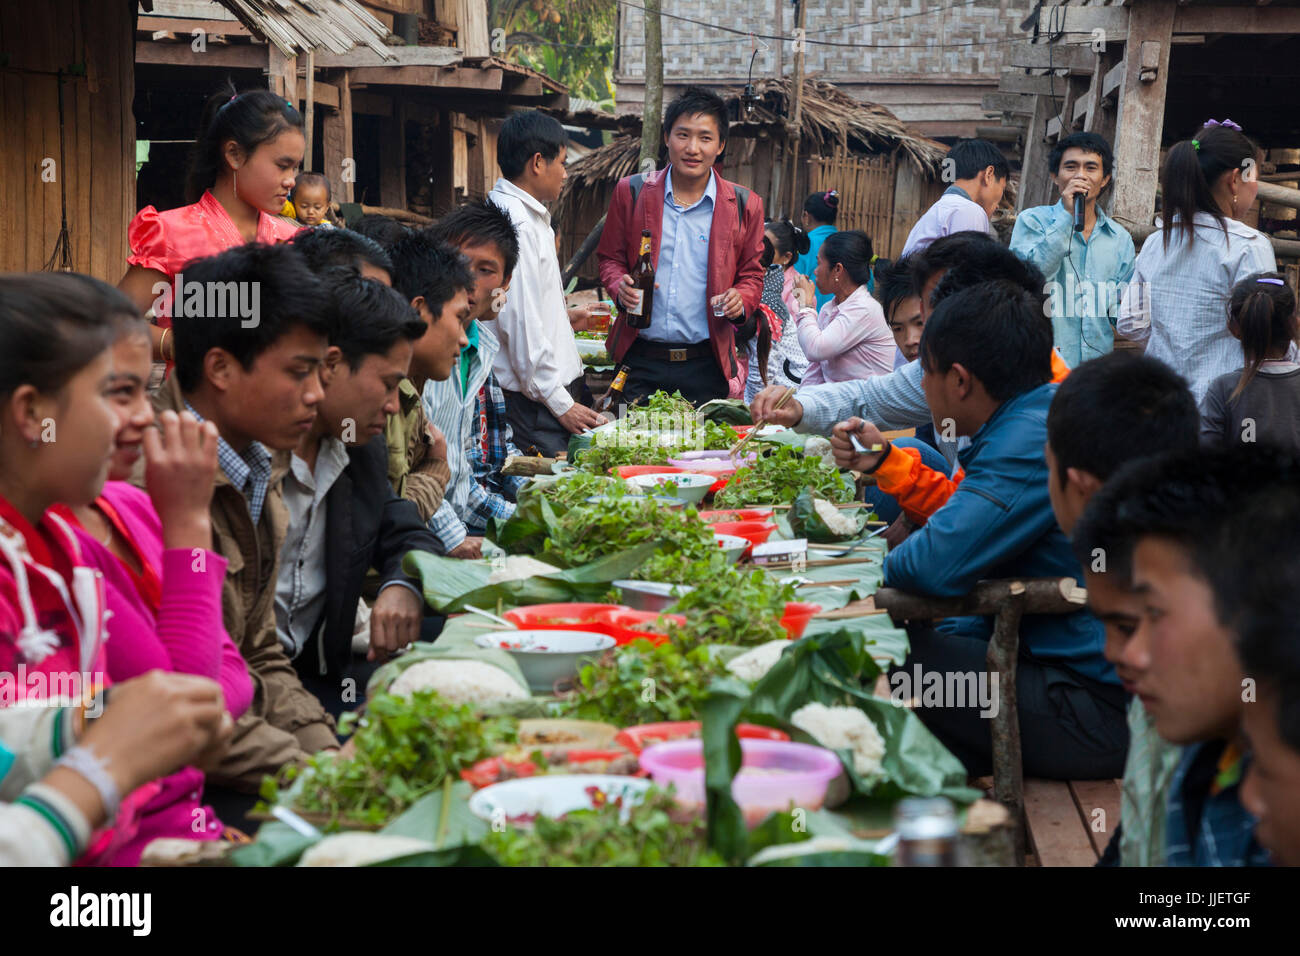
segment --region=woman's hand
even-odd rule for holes
[[[143,439],[146,460],[145,475],[146,487],[163,526],[164,546],[168,549],[194,550],[210,548],[212,543],[210,508],[217,462],[217,429],[211,422],[199,423],[190,412],[177,413],[168,409],[160,414],[157,429],[146,429]]]
[[[797,303],[801,309],[815,307],[815,301],[816,291],[813,283],[808,277],[801,274],[796,274],[793,285],[793,290]]]

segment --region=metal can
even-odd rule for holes
[[[896,805],[894,813],[894,826],[898,839],[895,862],[897,866],[920,867],[941,867],[957,865],[958,830],[954,805],[945,797],[910,797],[902,800]]]

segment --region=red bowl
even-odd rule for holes
[[[618,477],[625,480],[638,475],[664,473],[683,473],[684,469],[678,467],[663,465],[623,465],[614,469]]]
[[[501,616],[520,629],[545,630],[549,629],[591,631],[612,636],[600,619],[600,615],[608,611],[631,610],[621,605],[589,603],[555,603],[528,606],[507,611]]]
[[[616,735],[613,741],[637,755],[647,745],[673,740],[699,737],[702,724],[698,721],[681,721],[646,724],[624,729]],[[779,729],[758,725],[741,723],[736,726],[736,737],[742,738],[790,741],[789,735]]]
[[[745,437],[756,426],[752,425],[733,425],[731,426],[739,438]]]
[[[647,625],[652,624],[661,616],[658,612],[641,611],[619,606],[600,613],[596,620],[606,634],[614,638],[619,646],[631,643],[639,639],[645,639],[656,645],[661,644],[667,640],[667,636],[647,629]],[[686,618],[678,613],[663,616],[679,624],[685,624]]]
[[[771,509],[733,509],[729,510],[711,510],[699,512],[699,518],[706,523],[713,524],[720,522],[746,522],[755,521],[770,522],[774,513]]]
[[[751,546],[764,543],[776,529],[776,524],[765,521],[740,521],[736,522],[720,522],[712,524],[712,529],[715,534],[722,534],[731,535],[743,538],[749,541]]]
[[[781,621],[782,626],[786,629],[791,639],[798,640],[803,634],[813,616],[822,609],[818,604],[799,602],[788,602],[785,607]]]

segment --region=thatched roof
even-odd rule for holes
[[[388,29],[356,0],[216,0],[256,35],[274,44],[287,58],[308,50],[327,50],[341,54],[349,51],[359,44],[366,46],[383,58],[391,57],[383,41],[388,34]],[[154,0],[141,0],[141,7],[147,12],[153,12]]]
[[[808,79],[805,85],[801,122],[804,138],[826,148],[840,142],[863,152],[874,153],[899,150],[922,174],[936,178],[948,147],[913,132],[886,108],[853,99],[832,84],[820,79]],[[607,145],[593,150],[567,166],[569,176],[553,214],[559,219],[578,191],[614,182],[636,172],[640,149],[640,132],[635,131],[615,136]],[[789,81],[768,79],[754,84],[761,101],[752,119],[731,123],[729,135],[751,135],[758,130],[784,126]],[[736,103],[738,113],[742,89],[726,88],[716,91],[729,103]]]

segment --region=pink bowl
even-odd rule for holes
[[[842,770],[840,758],[830,749],[796,742],[741,738],[742,767],[732,782],[732,796],[740,806],[748,825],[754,826],[770,813],[788,810],[793,806],[807,810],[819,809],[823,804],[828,785]],[[676,802],[686,807],[703,809],[705,801],[705,772],[702,740],[695,739],[666,742],[648,747],[640,754],[640,765],[659,786],[674,785]]]
[[[738,456],[734,465],[727,450],[706,450],[700,451],[683,452],[679,457],[667,459],[671,465],[690,471],[712,471],[722,468],[733,468],[737,465],[749,464],[756,460],[758,453],[745,453]]]

